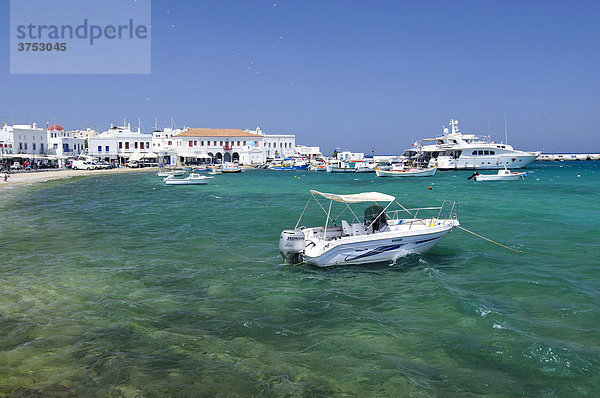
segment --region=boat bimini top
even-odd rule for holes
[[[341,194],[325,193],[314,190],[310,190],[311,196],[307,202],[302,212],[294,229],[298,228],[308,205],[313,198],[314,200],[327,216],[324,229],[326,233],[329,222],[335,223],[338,218],[347,210],[351,212],[355,219],[360,222],[360,219],[352,209],[349,204],[369,202],[375,202],[374,206],[368,207],[365,211],[364,226],[367,231],[372,227],[374,232],[381,229],[386,223],[386,211],[391,204],[395,202],[395,197],[390,195],[376,192],[367,192],[355,194]],[[346,204],[345,208],[334,218],[330,217],[333,201]],[[328,210],[318,201],[317,196],[330,200]],[[379,202],[384,203],[385,207],[380,206]],[[402,207],[397,201],[396,203]]]

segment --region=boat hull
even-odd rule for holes
[[[182,180],[168,180],[164,181],[165,185],[205,185],[209,183],[205,180],[187,180],[180,179]]]
[[[458,159],[445,156],[440,156],[436,159],[430,160],[430,165],[434,163],[437,164],[437,168],[441,170],[476,170],[495,170],[507,168],[510,169],[520,169],[528,166],[537,159],[540,153],[522,154],[509,154],[504,155],[486,156],[461,155]]]
[[[503,175],[478,175],[474,177],[475,181],[481,181],[479,182],[488,181],[513,181],[518,180],[525,177],[527,173],[513,173],[515,174]]]
[[[421,253],[432,248],[451,230],[454,224],[445,224],[430,228],[428,232],[420,231],[414,234],[400,233],[385,233],[373,235],[373,239],[365,240],[352,237],[338,239],[328,243],[330,247],[324,247],[321,253],[312,256],[308,245],[304,255],[304,262],[319,267],[326,267],[340,265],[364,264],[384,262],[390,262],[412,253]],[[315,251],[320,251],[315,247]]]
[[[434,166],[433,168],[423,169],[419,169],[412,171],[411,170],[403,171],[385,170],[377,169],[375,170],[378,177],[426,177],[433,176],[437,170]]]

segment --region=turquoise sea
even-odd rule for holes
[[[134,397],[179,396],[436,397],[457,396],[598,397],[600,391],[600,163],[588,162],[534,163],[525,181],[490,183],[466,181],[471,172],[439,172],[434,177],[395,180],[366,175],[251,170],[240,175],[218,175],[208,186],[164,186],[152,172],[74,178],[0,191],[0,396],[113,396]],[[446,199],[459,201],[459,219],[464,227],[524,253],[515,253],[456,229],[429,252],[400,259],[395,264],[326,268],[284,265],[277,249],[280,231],[294,226],[311,189],[339,193],[377,191],[394,195],[407,207],[434,206]],[[322,220],[315,208],[308,220]]]

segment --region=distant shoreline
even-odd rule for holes
[[[159,167],[131,168],[121,167],[121,168],[98,170],[75,170],[69,169],[51,170],[37,171],[14,173],[10,173],[7,182],[4,182],[4,173],[0,173],[0,191],[11,187],[26,186],[49,181],[72,178],[86,176],[100,175],[117,174],[136,172],[158,171]]]

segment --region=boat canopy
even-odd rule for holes
[[[376,192],[367,192],[355,194],[351,194],[341,195],[329,193],[324,193],[314,190],[310,190],[311,194],[315,195],[319,195],[330,200],[343,203],[351,203],[374,202],[391,202],[395,200],[394,196]]]

